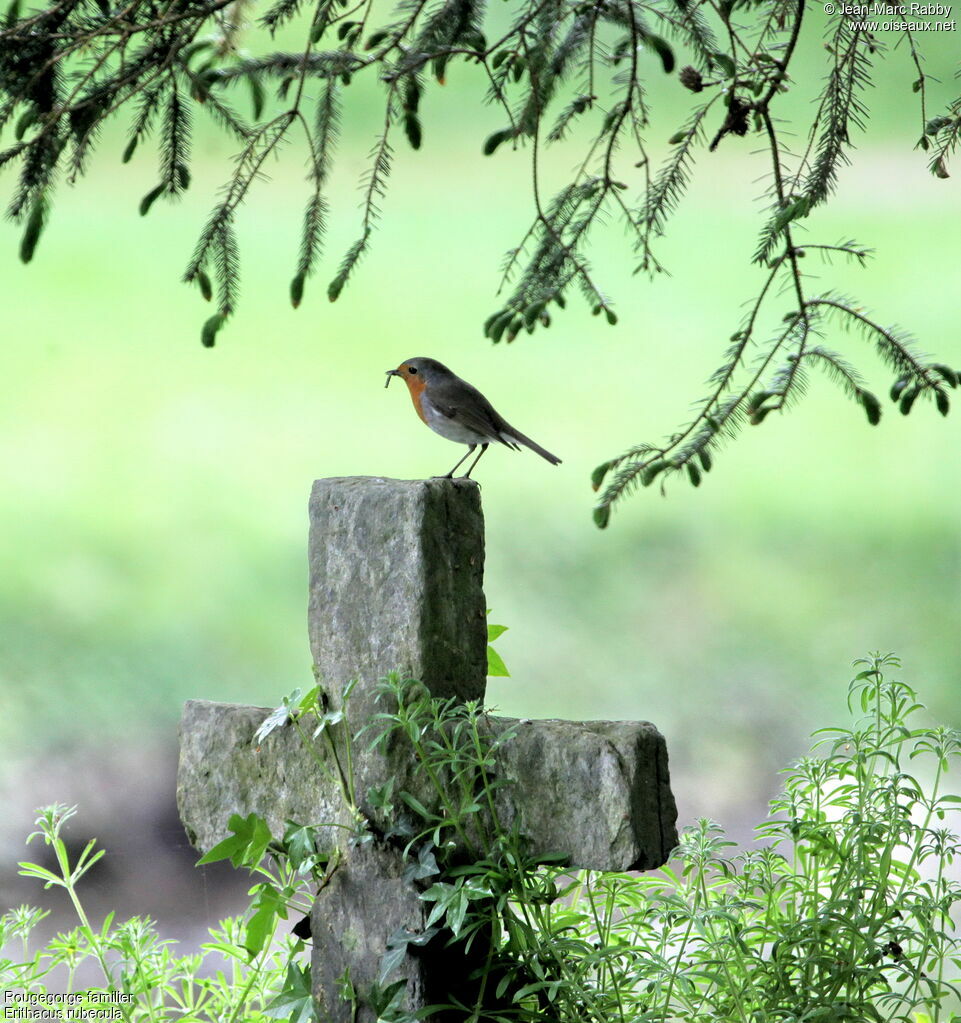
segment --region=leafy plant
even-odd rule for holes
[[[358,232],[325,290],[331,302],[339,297],[371,245],[401,134],[415,151],[424,141],[423,100],[456,65],[468,65],[504,124],[478,145],[490,157],[507,146],[528,148],[533,218],[505,259],[502,303],[483,325],[494,343],[548,326],[573,289],[612,326],[618,317],[591,264],[589,240],[603,221],[616,220],[628,240],[624,258],[649,276],[663,271],[657,247],[696,169],[720,145],[760,148],[769,181],[757,245],[744,262],[762,269],[762,284],[740,325],[722,342],[724,354],[692,419],[660,443],[639,443],[596,467],[592,485],[602,491],[593,517],[602,528],[623,494],[682,473],[698,487],[724,440],[801,398],[809,373],[823,372],[877,424],[882,408],[839,340],[847,333],[867,342],[892,373],[891,399],[904,415],[926,399],[946,415],[958,371],[921,354],[909,334],[865,312],[856,299],[811,284],[804,263],[838,258],[864,265],[871,251],[859,242],[799,241],[799,229],[832,198],[839,173],[869,115],[867,96],[875,64],[895,52],[908,63],[919,122],[918,148],[928,154],[931,172],[944,179],[961,135],[961,98],[929,117],[929,84],[921,42],[908,20],[892,33],[902,45],[889,47],[850,4],[830,19],[818,67],[798,73],[799,43],[816,29],[806,0],[512,0],[503,14],[489,14],[481,0],[402,0],[395,6],[339,0],[272,0],[255,17],[253,0],[183,0],[172,7],[150,0],[114,7],[102,0],[61,1],[25,10],[14,0],[0,29],[0,128],[13,125],[13,143],[0,152],[0,164],[20,167],[8,214],[22,226],[21,259],[31,260],[48,219],[58,174],[71,183],[83,175],[106,122],[125,111],[130,134],[122,160],[157,135],[158,182],[140,201],[145,216],[161,198],[178,199],[190,186],[191,133],[198,114],[212,118],[236,145],[234,166],[202,232],[183,278],[217,306],[200,333],[210,347],[239,302],[241,262],[236,227],[238,211],[270,163],[295,139],[306,156],[308,183],[300,242],[289,290],[295,308],[320,264],[329,216],[327,193],[346,93],[364,78],[375,78],[384,92],[383,116],[361,181],[362,209]],[[691,106],[679,126],[655,118],[649,81],[666,75]],[[562,143],[578,150],[571,177],[548,195],[542,169],[545,148]],[[791,123],[782,99],[825,73],[807,124]],[[271,50],[274,34],[299,31],[299,42],[288,50]],[[669,138],[671,154],[656,167],[652,144]],[[251,116],[237,110],[238,88]]]
[[[487,628],[488,639],[487,654],[487,676],[492,677],[509,677],[510,673],[500,655],[491,644],[508,630],[507,626],[488,623]]]
[[[49,913],[24,905],[0,917],[0,986],[19,1001],[16,1007],[32,1013],[61,1009],[72,1019],[93,1018],[92,1011],[108,1005],[130,1023],[188,1021],[199,1023],[262,1023],[278,1017],[306,1023],[313,1018],[311,998],[296,1003],[297,981],[302,986],[304,970],[296,961],[304,952],[304,942],[291,935],[280,938],[275,934],[277,917],[286,916],[286,900],[296,903],[299,888],[297,877],[309,858],[304,854],[295,867],[300,838],[296,833],[285,837],[285,848],[269,839],[265,844],[262,821],[235,819],[234,837],[226,840],[236,865],[251,865],[267,879],[252,890],[255,899],[247,918],[230,918],[208,929],[209,939],[197,954],[177,955],[175,941],[160,937],[152,920],[140,916],[118,923],[110,912],[98,929],[93,927],[78,893],[78,883],[105,853],[90,841],[73,864],[62,832],[77,810],[56,804],[38,811],[37,829],[28,839],[40,838],[54,851],[55,871],[34,862],[20,863],[20,874],[66,890],[80,922],[72,931],[57,934],[40,947],[33,947],[33,932]],[[101,985],[76,985],[78,969],[91,960],[103,976]],[[264,857],[268,851],[281,854],[273,860],[278,871],[268,869]]]
[[[497,821],[487,782],[496,776],[496,756],[484,742],[479,709],[405,700],[396,682],[389,684],[400,710],[380,717],[390,732],[410,736],[412,751],[448,801],[431,813],[399,792],[397,801],[422,816],[407,845],[421,860],[426,844],[440,872],[421,897],[432,906],[427,926],[446,928],[452,942],[490,941],[488,960],[473,1004],[452,1003],[472,1019],[611,1021],[725,1020],[738,1021],[906,1021],[956,1019],[958,938],[952,914],[961,902],[961,886],[949,871],[961,843],[946,821],[957,814],[961,797],[944,790],[948,771],[961,752],[958,732],[909,724],[923,709],[911,687],[883,675],[899,662],[876,655],[863,663],[849,690],[849,706],[862,716],[846,727],[820,730],[813,753],[787,770],[785,792],[772,803],[772,816],[757,829],[758,848],[736,852],[715,823],[705,820],[685,832],[672,867],[652,875],[582,873],[573,878],[562,866],[531,862],[521,836],[498,829],[482,843],[480,857],[467,864],[452,852],[471,841],[479,814]],[[431,738],[439,734],[461,736],[457,752]],[[391,1019],[412,1019],[397,1010]]]
[[[479,704],[434,699],[421,684],[392,675],[383,681],[384,708],[366,730],[374,746],[404,742],[430,795],[387,784],[368,799],[395,824],[380,840],[397,844],[407,859],[406,877],[420,886],[428,914],[423,931],[390,934],[373,998],[380,1020],[411,1023],[395,972],[409,949],[445,942],[472,969],[433,1011],[489,1023],[658,1023],[717,1020],[751,1023],[935,1022],[959,1019],[961,951],[954,916],[961,902],[961,886],[951,868],[961,848],[955,825],[961,798],[948,790],[948,776],[961,752],[961,733],[916,724],[923,708],[911,687],[884,674],[900,667],[895,658],[875,655],[859,664],[847,696],[853,722],[817,732],[813,752],[792,766],[752,849],[737,851],[716,824],[704,819],[685,832],[671,866],[653,874],[571,873],[558,858],[530,858],[521,827],[504,828],[497,813],[497,753],[513,732],[492,727]],[[82,924],[31,952],[30,934],[45,914],[23,906],[0,920],[0,945],[21,942],[21,960],[0,959],[0,980],[9,988],[40,993],[59,968],[71,992],[78,963],[91,958],[100,964],[107,990],[131,996],[121,1007],[125,1020],[312,1020],[309,968],[295,961],[304,946],[290,938],[271,945],[277,920],[293,902],[306,909],[313,885],[321,885],[335,864],[319,852],[318,827],[289,823],[283,839],[275,839],[256,815],[230,820],[232,834],[203,859],[226,859],[261,876],[248,919],[222,922],[199,956],[177,957],[148,921],[136,919],[114,927],[112,914],[94,931],[76,895],[76,884],[99,857],[91,842],[72,865],[60,832],[73,811],[53,806],[40,814],[37,833],[54,848],[58,871],[25,862],[21,872],[68,890]],[[321,703],[309,695],[283,704],[302,728],[310,716],[323,717]],[[225,956],[231,971],[202,979],[201,967],[211,954]],[[354,841],[373,841],[372,831],[358,820]],[[347,974],[341,990],[347,1000],[357,998]],[[269,718],[271,729],[283,723],[280,709]]]

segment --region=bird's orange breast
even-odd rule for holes
[[[429,425],[425,414],[422,407],[422,396],[426,387],[426,381],[420,376],[405,375],[404,379],[408,387],[413,404],[418,415],[424,423]]]

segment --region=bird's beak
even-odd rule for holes
[[[398,369],[393,369],[386,372],[387,379],[385,384],[385,388],[389,387],[391,377],[396,376],[402,376]]]

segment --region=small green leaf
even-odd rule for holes
[[[954,389],[959,383],[959,374],[951,368],[943,364],[932,364],[930,368],[937,373]]]
[[[668,141],[671,145],[680,144],[690,137],[690,130],[686,129],[682,129],[671,136]]]
[[[291,866],[302,874],[309,868],[315,867],[320,862],[325,862],[326,858],[318,857],[317,848],[317,830],[314,826],[302,825],[288,820],[282,844],[289,858]]]
[[[35,108],[33,107],[24,112],[18,120],[16,125],[14,134],[17,141],[20,141],[29,127],[37,121],[37,113]]]
[[[720,69],[725,76],[730,78],[735,76],[736,72],[736,65],[733,59],[725,53],[718,53],[713,54],[712,59],[713,63]]]
[[[935,395],[936,407],[942,416],[947,416],[949,412],[950,404],[948,396],[946,392],[939,388],[935,390]]]
[[[209,276],[202,269],[197,271],[196,278],[203,298],[207,301],[211,301],[213,293],[212,285]]]
[[[712,467],[712,457],[707,448],[702,448],[699,452],[699,458],[703,472],[709,472]]]
[[[233,814],[228,821],[228,829],[234,833],[216,845],[197,861],[199,866],[229,858],[234,867],[246,866],[252,869],[259,865],[271,840],[271,834],[263,818],[251,812],[245,819],[238,814]]]
[[[488,332],[489,338],[496,343],[500,341],[505,331],[510,324],[513,318],[513,314],[510,310],[497,315],[498,316]]]
[[[311,975],[309,963],[301,966],[292,960],[287,963],[287,974],[284,985],[278,996],[262,1010],[263,1014],[271,1018],[285,1020],[289,1023],[314,1023],[315,1018],[311,984]]]
[[[183,48],[178,55],[178,59],[184,64],[188,64],[196,56],[213,48],[213,40],[209,38],[198,42],[193,43]]]
[[[864,409],[868,420],[871,425],[876,425],[880,422],[881,416],[881,404],[874,394],[861,388],[857,393],[858,400]]]
[[[952,124],[952,118],[944,116],[938,116],[928,120],[924,127],[925,134],[932,136],[937,134],[942,128]]]
[[[760,407],[767,398],[771,396],[771,392],[766,390],[762,390],[754,393],[749,400],[746,406],[748,413],[752,413]]]
[[[618,320],[616,313],[611,309],[606,307],[604,311],[607,321],[609,325],[613,326],[617,324]]]
[[[142,199],[139,205],[139,212],[141,216],[146,216],[152,206],[156,200],[164,191],[165,185],[162,184],[157,186],[145,195]]]
[[[247,80],[251,95],[253,120],[259,121],[262,114],[265,102],[265,91],[258,75],[254,74],[247,75]]]
[[[291,711],[291,705],[301,695],[298,688],[291,697],[286,697],[281,705],[272,710],[257,729],[254,736],[256,742],[261,743],[274,731],[285,726],[292,716]]]
[[[126,164],[131,160],[138,145],[138,140],[137,136],[133,136],[129,141],[122,154],[122,163]]]
[[[493,154],[496,150],[504,141],[512,136],[512,129],[501,129],[493,133],[488,137],[483,146],[483,154],[488,156]]]
[[[640,479],[642,486],[647,487],[651,485],[656,477],[665,469],[668,467],[668,463],[662,459],[658,459],[647,465],[641,474]]]
[[[385,984],[390,975],[403,964],[407,956],[407,951],[406,944],[395,943],[389,947],[381,957],[379,965],[378,981],[381,985]]]
[[[298,308],[301,303],[304,290],[305,274],[302,270],[294,276],[290,285],[290,297],[293,308]]]
[[[599,505],[594,508],[592,515],[595,525],[601,529],[605,529],[609,525],[610,511],[609,505]]]
[[[675,64],[675,56],[673,50],[666,40],[659,36],[652,34],[647,34],[644,41],[655,51],[660,58],[664,72],[669,74],[674,70]]]
[[[266,883],[259,886],[259,891],[252,905],[254,911],[246,926],[243,945],[252,959],[263,950],[274,930],[277,917],[286,918],[287,913],[285,901],[273,885]]]
[[[44,196],[40,195],[33,204],[30,211],[20,246],[19,255],[22,262],[26,264],[32,260],[40,237],[46,222],[47,204]]]
[[[422,140],[422,130],[420,121],[416,114],[412,112],[408,112],[404,118],[404,128],[406,136],[413,150],[419,150]]]
[[[612,464],[610,460],[597,466],[593,471],[591,475],[591,484],[594,491],[599,489]]]
[[[487,675],[493,677],[510,677],[510,673],[498,652],[492,647],[488,645],[487,650]]]
[[[221,313],[217,313],[210,317],[203,325],[201,338],[203,346],[209,348],[214,346],[217,334],[226,320],[226,316]]]
[[[487,623],[487,635],[488,643],[494,642],[498,638],[507,631],[508,631],[509,627],[503,625]]]
[[[529,304],[524,310],[523,315],[525,327],[529,330],[534,326],[546,307],[546,301],[542,301]]]
[[[399,794],[401,799],[422,818],[425,820],[431,819],[432,815],[430,811],[425,807],[423,803],[410,793],[402,790]]]
[[[915,386],[905,392],[901,397],[899,405],[900,410],[903,415],[908,415],[920,391],[919,387]]]
[[[688,462],[686,465],[686,469],[691,483],[694,487],[698,487],[701,482],[701,472],[693,462]]]

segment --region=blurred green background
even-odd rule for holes
[[[296,312],[286,298],[306,190],[301,153],[288,149],[241,214],[244,288],[240,310],[211,351],[200,348],[199,327],[211,310],[178,280],[226,170],[230,146],[207,125],[198,125],[193,184],[185,201],[137,216],[138,200],[156,181],[149,152],[122,168],[123,130],[105,139],[88,179],[58,195],[52,221],[29,268],[17,262],[18,232],[8,224],[0,234],[0,296],[5,334],[0,429],[0,647],[3,894],[23,898],[10,876],[38,803],[80,801],[79,827],[101,836],[111,854],[91,882],[111,905],[175,920],[179,896],[203,916],[222,907],[191,867],[172,803],[178,714],[187,697],[269,704],[311,678],[306,636],[306,500],[314,477],[344,475],[429,476],[447,471],[458,451],[419,424],[402,389],[383,390],[384,371],[413,355],[435,356],[485,391],[507,418],[565,460],[555,469],[528,453],[490,451],[479,469],[487,526],[486,592],[493,620],[511,626],[498,645],[513,677],[491,681],[488,701],[509,716],[651,718],[667,736],[681,825],[708,814],[745,840],[778,786],[777,769],[806,749],[809,731],[842,718],[850,661],[872,649],[897,651],[936,719],[959,726],[961,566],[961,407],[944,420],[926,403],[905,420],[888,404],[879,428],[821,379],[795,411],[744,431],[697,492],[683,483],[641,493],[621,506],[606,533],[591,525],[590,469],[636,441],[657,439],[683,422],[762,279],[751,265],[767,168],[756,137],[726,138],[715,154],[702,154],[694,184],[659,252],[673,276],[636,278],[620,229],[596,236],[595,264],[621,319],[610,329],[574,299],[549,330],[493,347],[479,327],[494,307],[500,257],[525,231],[530,204],[527,152],[479,156],[481,142],[501,121],[479,102],[477,73],[460,65],[424,99],[425,144],[417,154],[400,145],[374,248],[337,304],[326,302],[325,285],[359,227],[357,182],[381,114],[378,93],[362,88],[347,109],[324,266]],[[869,269],[807,266],[829,286],[856,293],[884,321],[906,325],[942,361],[961,366],[961,200],[955,179],[936,181],[912,147],[920,130],[908,53],[895,53],[878,75],[871,120],[831,206],[809,218],[810,240],[853,238],[878,250]],[[663,159],[689,95],[651,64],[652,156]],[[823,74],[820,34],[813,30],[787,112],[804,118]],[[934,106],[950,93],[958,36],[928,37]],[[861,339],[840,334],[828,340],[864,369],[872,389],[885,394],[892,378]],[[144,872],[166,847],[174,848],[162,885],[144,884]],[[559,184],[575,150],[562,148],[545,166]]]

